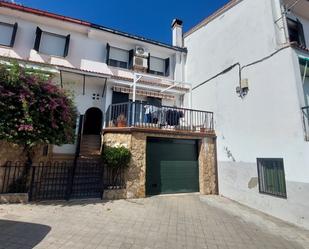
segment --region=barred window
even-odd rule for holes
[[[284,164],[283,159],[279,158],[278,159],[272,158],[258,158],[257,161],[258,171],[259,187],[259,191],[260,193],[269,194],[274,196],[286,198],[287,197],[286,190],[286,186],[284,168]]]

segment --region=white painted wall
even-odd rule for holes
[[[100,109],[104,114],[106,110],[106,99],[108,99],[105,94],[103,95],[105,84],[106,83],[104,78],[88,77],[85,78],[85,91],[83,91],[83,76],[77,74],[64,72],[62,73],[63,81],[63,87],[72,97],[77,108],[78,115],[84,115],[89,108],[96,107]],[[76,144],[69,144],[61,146],[53,146],[53,152],[59,154],[74,154],[75,152]],[[55,83],[60,86],[60,80],[59,75],[55,78]],[[76,133],[78,132],[79,117],[78,120],[77,118]]]
[[[13,24],[17,21],[18,25],[14,48],[0,46],[0,56],[4,56],[13,58],[69,67],[76,69],[87,70],[93,72],[110,74],[111,75],[129,78],[133,78],[133,71],[129,70],[106,66],[106,46],[108,42],[111,47],[117,47],[128,51],[138,46],[144,47],[150,52],[151,56],[165,59],[170,57],[170,74],[169,79],[174,79],[183,80],[183,60],[175,60],[174,58],[182,53],[172,49],[121,36],[79,25],[31,14],[0,7],[0,22]],[[100,78],[86,77],[86,82],[85,93],[83,93],[83,76],[71,73],[63,73],[63,86],[72,93],[79,114],[84,114],[90,107],[97,107],[101,109],[104,114],[112,100],[112,86],[115,84],[109,80],[107,82],[108,86],[103,97],[102,94],[106,79]],[[68,56],[64,58],[60,56],[48,55],[50,53],[59,55],[59,47],[64,46],[63,41],[58,39],[51,40],[46,41],[44,32],[41,39],[40,49],[39,53],[33,49],[36,35],[35,34],[37,26],[44,31],[57,34],[65,37],[70,33],[70,44]],[[54,146],[54,153],[71,154],[75,152],[75,145]],[[127,59],[128,54],[122,54],[110,52],[110,57],[116,59]],[[54,82],[60,86],[60,77],[58,74]],[[5,31],[0,34],[5,36]],[[93,94],[95,94],[95,99],[93,100]],[[99,99],[96,98],[98,93]]]
[[[242,73],[242,77],[249,80],[249,94],[242,100],[236,93],[236,88],[239,84],[238,67],[207,83],[193,91],[193,107],[215,112],[215,127],[218,138],[218,155],[219,189],[220,194],[279,218],[309,228],[309,143],[304,141],[301,110],[303,94],[301,86],[299,66],[296,53],[293,49],[289,48],[280,52],[271,58],[246,69]],[[242,66],[269,55],[275,51],[284,36],[274,23],[276,17],[272,14],[280,12],[272,10],[273,6],[278,6],[275,1],[263,0],[244,0],[237,5],[214,20],[185,38],[185,45],[188,49],[186,68],[186,81],[192,82],[195,87],[238,61]],[[260,157],[269,158],[284,158],[288,198],[284,199],[260,194],[258,188],[256,159]]]

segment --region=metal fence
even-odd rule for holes
[[[103,179],[104,185],[104,189],[124,189],[125,187],[125,168],[114,169],[107,167],[104,170],[104,181]]]
[[[7,164],[1,167],[0,168],[0,193],[24,193],[28,192],[29,182],[29,174],[26,174],[24,165],[19,162],[15,163],[13,166],[11,162],[8,162]],[[23,175],[27,175],[24,178]]]
[[[94,198],[102,198],[104,189],[121,189],[125,188],[125,178],[124,169],[114,172],[100,163],[88,161],[78,161],[74,167],[74,162],[42,162],[34,165],[28,170],[23,163],[17,162],[16,163],[8,162],[6,165],[0,166],[0,194],[9,193],[29,193],[29,201],[71,199]]]
[[[127,102],[129,103],[114,104],[110,105],[106,114],[106,127],[134,127],[147,128],[170,129],[187,131],[208,132],[213,132],[214,128],[213,121],[213,113],[209,112],[190,109],[167,106],[156,106],[141,102]]]
[[[302,108],[303,120],[304,129],[305,133],[305,137],[306,141],[309,141],[309,106],[304,107]]]

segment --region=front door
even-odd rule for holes
[[[86,135],[100,135],[102,127],[102,111],[98,108],[91,108],[86,111],[84,125],[83,134]]]

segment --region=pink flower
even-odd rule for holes
[[[32,125],[22,124],[21,124],[18,129],[18,131],[33,131],[33,126]]]

